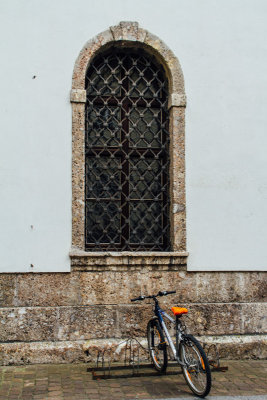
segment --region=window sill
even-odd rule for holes
[[[73,249],[69,254],[71,261],[72,270],[79,271],[93,271],[112,270],[116,271],[127,270],[140,270],[144,268],[154,270],[180,270],[186,268],[188,253],[186,252],[117,252],[113,251],[99,252],[88,252],[76,249]]]

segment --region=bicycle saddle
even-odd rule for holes
[[[175,316],[180,316],[184,314],[187,314],[188,312],[189,311],[185,308],[179,307],[172,307],[171,309]]]

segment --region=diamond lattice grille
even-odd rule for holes
[[[104,53],[94,59],[87,72],[86,81],[87,100],[86,107],[85,174],[85,202],[85,237],[87,250],[169,250],[169,181],[168,177],[169,163],[168,148],[169,144],[167,98],[167,82],[163,70],[152,57],[141,51],[112,49],[108,53]]]

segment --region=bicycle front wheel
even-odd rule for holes
[[[180,344],[179,353],[179,357],[181,361],[185,364],[182,368],[183,374],[188,385],[194,394],[202,398],[203,398],[209,394],[211,387],[211,373],[209,364],[205,353],[202,347],[196,338],[191,335],[184,335],[182,340]]]
[[[166,344],[164,336],[160,325],[158,319],[152,319],[148,322],[147,329],[147,333],[148,347],[151,359],[156,370],[160,372],[164,372],[166,370],[168,361]]]

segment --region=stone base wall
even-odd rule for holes
[[[266,272],[187,272],[184,264],[160,265],[141,264],[137,267],[122,264],[110,266],[95,264],[93,268],[80,262],[73,267],[72,273],[26,274],[0,274],[0,310],[1,314],[0,333],[0,360],[4,365],[16,363],[69,362],[88,361],[91,353],[84,354],[86,346],[104,345],[120,341],[133,335],[140,338],[145,338],[147,321],[152,315],[152,308],[150,302],[131,303],[130,299],[141,294],[155,293],[160,290],[177,290],[175,295],[163,297],[161,301],[162,306],[168,310],[173,304],[189,307],[189,314],[183,317],[190,332],[201,337],[202,342],[218,343],[222,356],[231,358],[266,357],[266,291]]]
[[[24,342],[4,343],[0,344],[1,365],[17,365],[47,363],[75,363],[80,362],[91,363],[95,364],[97,357],[97,349],[105,349],[109,348],[117,350],[113,360],[124,363],[125,358],[125,348],[121,344],[123,339],[98,339],[86,341],[85,340],[59,341]],[[204,348],[207,350],[211,344],[216,344],[221,359],[267,359],[267,335],[247,335],[233,336],[229,336],[202,336],[198,337],[201,343],[208,346]],[[148,355],[140,350],[140,358],[144,361],[148,361]],[[146,340],[139,337],[139,342],[146,347]],[[105,355],[107,362],[110,353]],[[129,350],[126,354],[129,355]]]

